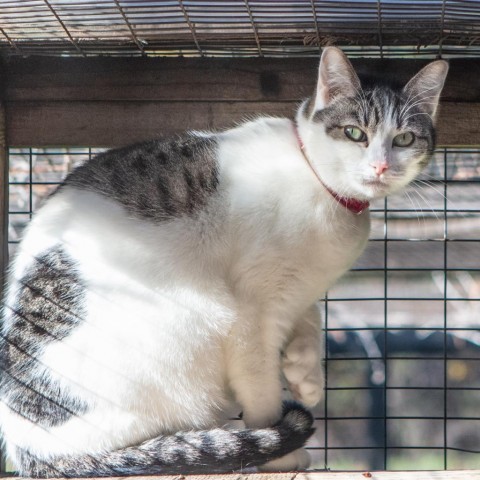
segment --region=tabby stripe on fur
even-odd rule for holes
[[[64,423],[73,416],[85,413],[88,408],[85,402],[71,395],[48,376],[48,370],[37,359],[47,344],[65,338],[81,321],[83,314],[80,306],[84,292],[82,284],[75,271],[75,265],[59,245],[36,259],[20,280],[16,304],[12,307],[5,307],[11,309],[10,326],[0,345],[0,358],[3,371],[0,380],[0,400],[21,416],[44,427],[53,427]]]
[[[17,447],[18,457],[22,466],[21,475],[35,477],[97,477],[134,475],[223,473],[237,471],[245,468],[257,466],[280,457],[302,446],[313,432],[313,417],[306,409],[293,402],[285,402],[283,419],[271,428],[252,430],[228,430],[218,428],[206,431],[180,432],[170,436],[161,436],[147,441],[138,446],[127,447],[116,451],[89,455],[67,456],[47,460],[39,459],[27,451]]]
[[[105,152],[98,155],[94,162],[89,162],[79,167],[67,177],[63,185],[92,191],[118,201],[128,212],[151,221],[162,221],[185,215],[192,215],[206,205],[211,194],[215,192],[218,182],[218,175],[215,157],[216,142],[214,137],[200,136],[191,133],[184,137],[168,141],[155,140]]]

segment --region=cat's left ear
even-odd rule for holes
[[[351,97],[356,95],[361,88],[360,81],[353,67],[347,57],[339,48],[333,47],[326,47],[323,52],[320,62],[317,87],[315,98],[314,111],[320,110],[324,108],[336,98],[340,96]]]
[[[407,102],[418,107],[423,112],[427,114],[434,120],[437,110],[440,95],[443,88],[449,67],[448,63],[443,60],[438,60],[428,64],[413,77],[403,89],[407,96]]]

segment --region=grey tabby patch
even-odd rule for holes
[[[369,139],[387,120],[400,131],[410,131],[414,133],[417,140],[413,149],[421,153],[425,152],[432,155],[435,144],[435,131],[431,117],[423,112],[420,106],[412,106],[407,94],[404,90],[386,86],[378,86],[371,88],[367,86],[356,91],[356,96],[350,97],[338,96],[325,108],[314,113],[313,120],[324,124],[327,133],[336,140],[349,141],[342,130],[348,125],[358,125],[370,134]]]
[[[8,323],[0,342],[0,359],[3,370],[0,380],[0,400],[21,416],[41,426],[48,427],[60,425],[73,416],[87,412],[87,405],[79,399],[72,396],[65,388],[49,378],[48,371],[38,359],[47,344],[64,339],[81,322],[82,314],[81,302],[84,290],[73,263],[61,247],[56,247],[35,259],[19,283],[20,285],[14,304],[5,307]]]
[[[63,184],[96,192],[118,202],[134,215],[153,221],[161,221],[185,215],[193,215],[205,206],[211,194],[216,191],[218,180],[216,157],[216,140],[211,137],[203,137],[191,135],[164,142],[156,140],[105,152],[79,167],[68,176]]]
[[[171,475],[184,474],[221,473],[237,471],[248,467],[257,466],[282,456],[291,451],[301,447],[312,433],[313,416],[306,410],[295,402],[284,403],[284,415],[281,421],[273,427],[259,430],[235,430],[215,429],[208,431],[183,432],[168,436],[160,436],[137,446],[128,447],[114,452],[53,458],[48,461],[38,459],[26,450],[17,449],[22,475],[36,477],[92,477],[167,474]]]

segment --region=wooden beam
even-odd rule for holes
[[[5,92],[9,144],[13,146],[81,145],[90,146],[116,146],[141,140],[180,132],[186,129],[223,129],[254,115],[262,114],[293,117],[297,105],[314,90],[318,59],[169,59],[135,58],[39,58],[21,59],[17,58],[10,61],[3,67],[7,70]],[[456,60],[451,62],[451,70],[444,92],[444,100],[439,119],[439,145],[479,145],[480,139],[480,60]],[[405,83],[426,61],[362,59],[353,61],[362,76],[395,77],[396,82]]]
[[[187,129],[207,130],[228,128],[245,119],[260,114],[293,117],[298,102],[141,102],[99,102],[95,101],[81,102],[8,102],[6,106],[8,120],[7,133],[10,146],[117,146],[148,139],[171,135]],[[443,145],[480,145],[480,103],[465,103],[447,102],[442,105],[438,122],[438,144]]]
[[[318,58],[251,58],[247,59],[179,58],[104,58],[12,57],[4,66],[7,72],[5,98],[9,101],[41,100],[60,101],[86,101],[90,100],[109,101],[119,100],[160,101],[296,101],[312,94],[316,80]],[[444,101],[467,102],[480,102],[480,59],[455,59],[450,61],[451,67],[443,94]],[[361,77],[378,77],[404,84],[429,61],[405,59],[352,59],[353,63]]]
[[[19,146],[30,145],[60,145],[113,146],[131,143],[137,141],[171,135],[187,129],[219,129],[232,126],[237,122],[250,116],[262,113],[277,115],[290,115],[295,109],[295,103],[241,102],[91,102],[24,102],[7,104],[8,126],[8,133],[11,145]]]
[[[352,472],[321,472],[317,471],[292,473],[260,473],[246,474],[238,473],[232,474],[198,475],[174,475],[139,477],[111,477],[110,480],[480,480],[480,470],[453,470],[451,471],[406,471]],[[25,478],[22,480],[31,480]]]

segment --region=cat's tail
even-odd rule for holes
[[[271,428],[234,430],[220,428],[204,431],[181,432],[168,436],[160,436],[145,442],[138,446],[127,447],[116,451],[96,454],[66,456],[45,460],[37,458],[25,450],[18,452],[21,468],[19,473],[23,476],[38,477],[96,477],[164,474],[187,474],[226,473],[260,465],[283,456],[303,446],[313,432],[313,417],[305,408],[293,402],[285,402],[283,410],[283,418]]]

